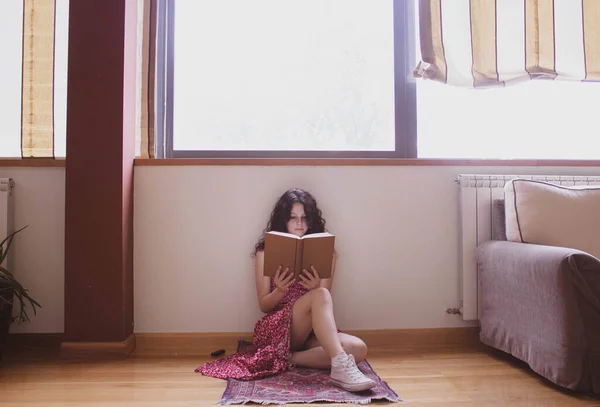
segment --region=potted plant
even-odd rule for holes
[[[8,269],[10,265],[3,266],[9,252],[14,236],[28,226],[25,226],[6,237],[0,244],[0,360],[6,344],[10,326],[13,322],[23,322],[30,321],[26,308],[28,301],[31,306],[35,316],[36,310],[36,306],[42,308],[28,293],[28,290],[23,287],[14,276],[13,272]],[[15,301],[19,310],[16,317],[12,317]]]

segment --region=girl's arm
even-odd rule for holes
[[[277,306],[285,296],[287,290],[281,290],[277,288],[271,292],[270,289],[270,277],[266,277],[263,275],[264,259],[264,252],[257,252],[255,259],[255,275],[257,295],[260,308],[262,312],[267,313],[276,308]]]
[[[325,279],[321,279],[320,282],[320,287],[326,288],[330,291],[331,291],[336,265],[336,255],[334,254],[332,263],[331,278]]]

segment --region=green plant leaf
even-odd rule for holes
[[[4,276],[0,279],[0,285],[5,286],[12,291],[22,291],[23,289],[22,285],[17,281],[13,278],[12,278]]]
[[[23,230],[29,226],[27,225],[22,228],[14,232],[9,235],[1,242],[0,243],[0,263],[1,265],[4,261],[7,255],[15,235]],[[5,249],[4,246],[5,242],[6,244],[7,242],[6,247]]]
[[[12,303],[12,301],[7,300],[7,299],[3,297],[5,296],[0,295],[0,302],[1,302],[7,305],[11,305]]]
[[[21,322],[30,321],[30,320],[24,308],[24,303],[22,295],[19,293],[15,293],[19,300],[19,304],[20,310],[18,318],[19,322]]]
[[[0,266],[0,306],[2,303],[19,307],[18,316],[11,321],[26,322],[31,322],[27,309],[27,302],[31,307],[35,316],[37,314],[36,307],[41,308],[41,305],[30,296],[27,289],[16,279],[12,272],[4,267]],[[15,235],[27,227],[27,225],[6,237],[0,244],[0,264],[2,264],[6,258]]]
[[[19,299],[19,308],[20,308],[19,312],[18,321],[21,322],[31,322],[29,315],[27,312],[25,298],[30,303],[34,313],[34,315],[38,315],[35,308],[36,305],[39,306],[36,301],[32,299],[25,293],[14,293]]]
[[[15,276],[10,272],[10,271],[5,268],[1,266],[0,267],[0,272],[10,276],[13,277]]]

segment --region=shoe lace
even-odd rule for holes
[[[363,374],[358,368],[355,362],[353,355],[349,355],[349,356],[344,366],[347,373],[352,380],[357,380],[361,379],[364,375]]]

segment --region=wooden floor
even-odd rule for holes
[[[206,377],[194,372],[194,368],[207,358],[149,358],[133,357],[125,361],[84,363],[64,362],[53,356],[30,353],[18,355],[8,355],[0,364],[0,406],[18,406],[135,407],[166,406],[173,407],[209,406],[217,404],[225,387],[225,381]],[[444,407],[557,407],[600,406],[600,400],[560,390],[541,379],[521,363],[500,353],[484,349],[464,349],[431,347],[427,349],[372,349],[368,359],[375,370],[398,394],[413,406]],[[393,405],[379,402],[375,405]],[[318,404],[324,406],[333,404]]]

